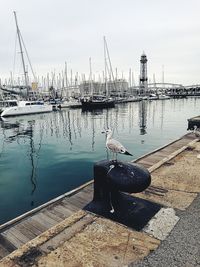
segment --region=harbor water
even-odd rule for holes
[[[6,118],[0,121],[0,224],[5,222],[50,200],[60,195],[77,187],[93,178],[93,166],[94,162],[111,157],[105,146],[105,135],[100,132],[105,128],[112,128],[114,133],[114,137],[120,141],[133,156],[120,155],[118,159],[126,161],[133,160],[187,133],[187,119],[194,116],[200,115],[200,98],[189,98],[185,99],[177,99],[150,101],[145,101],[122,104],[118,104],[115,108],[92,111],[83,111],[80,109],[64,109],[60,111],[50,113]]]

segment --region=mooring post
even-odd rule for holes
[[[149,202],[144,200],[138,199],[126,193],[138,193],[143,191],[150,185],[151,181],[151,176],[148,170],[141,166],[137,164],[133,163],[127,163],[119,161],[112,161],[104,160],[98,162],[94,164],[94,191],[93,200],[88,204],[84,208],[84,209],[97,214],[116,220],[120,222],[127,222],[126,225],[135,225],[136,219],[134,215],[141,213],[141,210],[145,210],[146,215],[156,211],[161,207],[153,205]],[[152,210],[149,213],[149,207]],[[136,225],[137,228],[138,221]]]

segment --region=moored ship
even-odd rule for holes
[[[104,96],[101,96],[95,95],[91,97],[85,97],[81,99],[82,108],[85,109],[90,110],[94,109],[109,108],[114,108],[115,106],[115,102],[112,98],[108,98]]]

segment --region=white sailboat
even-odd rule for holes
[[[0,107],[1,112],[0,116],[3,117],[14,116],[23,115],[27,115],[31,114],[40,113],[51,112],[52,110],[52,106],[44,103],[43,101],[34,101],[12,100],[2,101],[2,107]]]
[[[0,112],[0,116],[3,117],[10,116],[14,116],[21,115],[38,113],[51,112],[52,110],[52,106],[44,103],[43,101],[34,101],[22,100],[18,100],[14,99],[16,100],[10,100],[1,102]],[[28,96],[28,91],[30,87],[29,85],[28,87],[28,79],[27,72],[25,66],[25,62],[23,54],[22,44],[21,35],[18,25],[17,18],[15,10],[14,13],[15,21],[16,25],[17,33],[19,44],[24,75],[25,83],[25,87],[27,91],[27,98]],[[9,89],[6,90],[9,91]]]

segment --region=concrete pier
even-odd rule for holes
[[[138,264],[144,262],[161,248],[164,240],[172,237],[174,227],[182,223],[181,215],[186,216],[189,209],[195,198],[198,198],[200,190],[200,181],[199,177],[200,169],[200,160],[198,156],[200,153],[200,144],[194,135],[190,133],[173,142],[142,157],[136,160],[137,163],[147,167],[152,177],[152,183],[144,192],[137,194],[131,194],[135,197],[156,203],[162,206],[158,213],[139,231],[134,230],[123,225],[95,214],[82,210],[82,207],[92,200],[93,186],[93,181],[44,205],[1,226],[0,239],[0,254],[2,258],[0,261],[0,266],[124,266]],[[198,251],[193,250],[194,262],[200,262]],[[177,244],[181,245],[182,239],[180,235],[178,240],[174,240]],[[191,225],[185,225],[185,231],[187,231],[187,227],[191,228]],[[184,238],[184,228],[182,234]],[[189,264],[185,266],[193,266]]]

